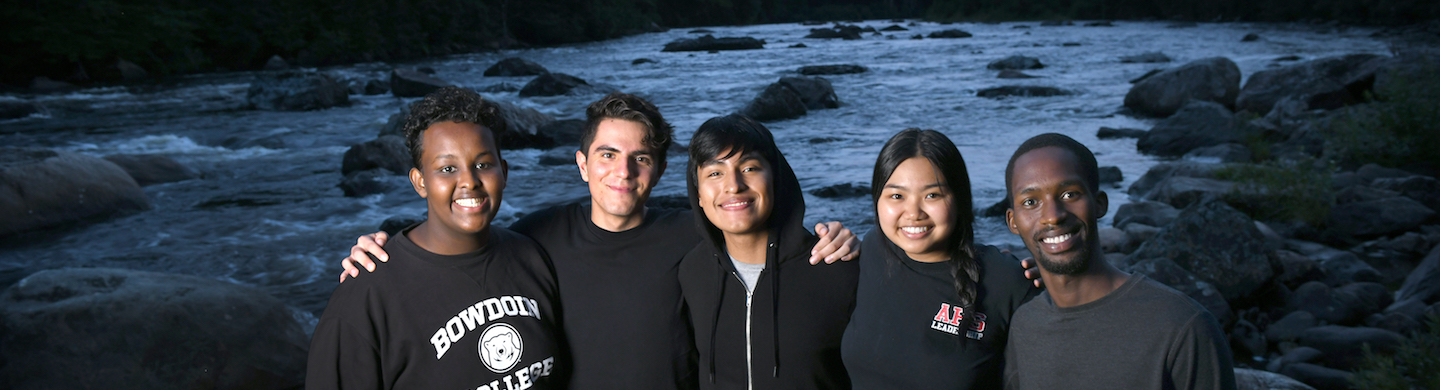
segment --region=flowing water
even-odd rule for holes
[[[681,145],[708,118],[737,111],[767,85],[805,65],[856,64],[870,68],[863,74],[828,76],[842,102],[841,108],[812,111],[802,118],[768,123],[806,190],[844,183],[868,184],[874,159],[883,143],[898,130],[913,127],[940,130],[956,142],[967,160],[977,209],[995,203],[1003,196],[1003,169],[1012,151],[1026,138],[1044,132],[1066,133],[1094,149],[1101,166],[1119,166],[1126,179],[1111,191],[1111,214],[1128,199],[1121,192],[1158,160],[1136,153],[1134,139],[1097,140],[1099,126],[1148,129],[1158,120],[1119,115],[1129,81],[1151,70],[1220,55],[1235,61],[1245,77],[1278,64],[1281,56],[1309,59],[1349,53],[1387,53],[1387,46],[1364,29],[1310,25],[1204,24],[1190,28],[1167,28],[1165,23],[1116,22],[1117,27],[1042,27],[1035,23],[941,25],[921,21],[907,30],[853,41],[802,39],[813,26],[790,24],[708,28],[718,36],[750,36],[768,41],[764,50],[662,54],[661,47],[672,39],[697,37],[686,28],[588,44],[442,57],[397,66],[431,66],[436,76],[462,86],[480,88],[500,83],[523,85],[530,77],[482,77],[483,70],[502,58],[518,56],[598,84],[645,96],[657,105],[675,127]],[[388,193],[356,198],[344,197],[339,189],[341,157],[350,145],[373,139],[388,117],[413,99],[352,95],[350,106],[307,112],[247,111],[244,99],[253,71],[187,76],[150,86],[96,88],[55,95],[0,95],[0,100],[34,101],[45,107],[45,114],[0,122],[0,145],[53,148],[95,155],[157,153],[171,157],[203,173],[199,179],[145,187],[153,209],[0,246],[0,269],[32,271],[60,267],[115,267],[197,275],[259,287],[291,305],[302,319],[321,312],[337,280],[339,262],[359,234],[371,232],[390,216],[419,217],[426,206],[406,185]],[[538,208],[584,197],[587,190],[573,165],[540,165],[544,150],[505,150],[512,169],[498,223],[504,225]],[[863,235],[874,223],[868,197],[828,199],[807,195],[807,221],[838,220]],[[601,94],[532,98],[504,92],[485,95],[567,119],[583,119],[583,108]],[[1002,85],[1044,85],[1074,92],[1060,97],[987,99],[974,96],[977,90]],[[1025,71],[1040,78],[1001,81],[987,63],[1015,54],[1039,58],[1045,68]],[[655,196],[684,196],[684,155],[672,154],[670,168],[654,191]],[[373,63],[319,69],[343,78],[384,79],[393,65]],[[997,218],[978,218],[977,240],[994,244],[1019,244]],[[1170,64],[1123,64],[1118,57],[1159,50],[1175,60]],[[974,38],[911,40],[910,36],[954,28],[974,33]],[[871,20],[858,25],[882,28],[892,23]],[[1247,32],[1261,35],[1258,42],[1240,42]],[[640,57],[657,62],[632,65]]]

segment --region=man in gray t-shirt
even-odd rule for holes
[[[1101,257],[1097,220],[1105,214],[1109,203],[1106,194],[1098,189],[1098,167],[1092,151],[1065,135],[1048,133],[1027,140],[1013,155],[1006,170],[1006,184],[1011,207],[1005,218],[1011,232],[1019,235],[1037,260],[1047,291],[1020,307],[1014,315],[1006,353],[1006,389],[1236,389],[1232,358],[1226,339],[1213,315],[1189,297],[1154,281],[1119,270]]]

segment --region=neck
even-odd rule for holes
[[[447,229],[438,223],[426,221],[409,232],[408,237],[424,250],[441,255],[456,255],[473,252],[482,248],[488,243],[489,233],[488,228],[476,234],[457,232]]]
[[[768,244],[768,232],[762,231],[757,233],[736,234],[728,233],[723,233],[726,249],[729,255],[739,262],[750,264],[763,264],[766,260],[766,248]]]
[[[645,206],[641,205],[637,212],[624,216],[620,216],[609,214],[600,209],[597,205],[591,202],[590,209],[591,220],[597,227],[610,232],[620,232],[629,230],[640,226],[644,220],[647,210]]]
[[[1123,272],[1102,259],[1091,263],[1091,267],[1086,272],[1076,275],[1067,275],[1053,274],[1041,268],[1041,273],[1045,286],[1056,306],[1064,308],[1077,306],[1092,302],[1101,298],[1116,290],[1130,278],[1130,274]]]

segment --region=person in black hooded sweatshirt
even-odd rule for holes
[[[696,223],[703,239],[681,262],[679,274],[682,293],[689,310],[699,356],[701,389],[847,389],[851,386],[840,356],[841,338],[853,308],[858,276],[857,264],[846,262],[817,267],[808,265],[809,251],[817,240],[804,226],[805,205],[797,177],[775,144],[772,134],[761,124],[745,116],[733,115],[709,119],[692,136],[687,177],[690,202],[697,216]]]

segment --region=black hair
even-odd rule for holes
[[[587,154],[598,130],[599,123],[606,119],[618,119],[632,121],[642,124],[648,133],[642,140],[642,144],[652,150],[652,158],[659,164],[665,163],[668,150],[673,142],[673,128],[663,117],[656,106],[637,96],[620,92],[613,92],[589,105],[586,111],[586,126],[581,138],[581,152]]]
[[[451,86],[441,88],[427,95],[422,99],[411,104],[409,113],[402,128],[407,147],[410,151],[414,167],[420,168],[423,149],[422,138],[423,132],[435,123],[450,122],[465,122],[477,124],[490,131],[498,142],[501,133],[506,130],[507,124],[494,103],[486,100],[473,90]],[[497,147],[496,156],[500,158],[500,152]]]
[[[878,222],[878,204],[885,185],[901,163],[911,158],[920,157],[927,159],[943,177],[952,197],[951,215],[942,217],[950,219],[953,228],[946,240],[951,261],[953,281],[960,306],[969,308],[978,302],[978,287],[980,272],[980,263],[975,259],[973,202],[967,168],[962,155],[953,142],[945,135],[934,130],[923,130],[911,128],[903,130],[892,137],[884,146],[877,157],[872,178],[872,209],[876,210]]]
[[[1019,157],[1033,150],[1048,147],[1057,147],[1071,152],[1076,158],[1079,164],[1077,168],[1088,190],[1093,193],[1099,192],[1098,164],[1093,152],[1082,144],[1068,136],[1056,133],[1045,133],[1033,137],[1025,141],[1012,155],[1007,165],[1005,172],[1006,197],[1004,202],[1009,208],[1013,203],[1013,175],[1015,164]]]
[[[750,118],[739,114],[732,114],[713,118],[703,123],[692,136],[689,148],[689,161],[687,169],[687,178],[690,185],[690,196],[692,204],[699,201],[698,186],[692,183],[698,183],[697,170],[704,162],[755,152],[779,173],[781,164],[783,160],[771,132],[765,126]],[[772,196],[777,202],[766,222],[766,226],[777,227],[784,223],[781,219],[790,206],[784,204],[784,198],[778,192]],[[723,235],[713,224],[701,223],[716,243],[723,243]],[[696,216],[697,221],[706,219],[702,214]],[[780,191],[779,186],[772,186],[772,191]],[[771,177],[778,183],[783,178]]]

